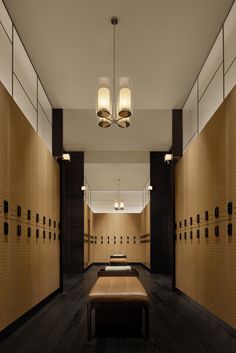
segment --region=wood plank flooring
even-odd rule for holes
[[[66,276],[64,293],[58,295],[16,331],[0,343],[0,353],[7,353],[236,353],[236,340],[225,329],[209,318],[200,310],[198,305],[190,301],[178,293],[170,291],[170,282],[168,278],[160,275],[152,275],[140,266],[140,279],[149,293],[150,299],[150,339],[146,340],[142,338],[132,337],[97,337],[90,341],[87,340],[86,329],[86,309],[87,295],[95,282],[98,266],[94,266],[82,275]]]

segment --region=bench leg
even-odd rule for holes
[[[91,318],[91,307],[90,303],[87,303],[87,332],[88,340],[91,340],[92,335]]]
[[[149,305],[150,304],[146,303],[145,310],[145,338],[148,339],[149,339]]]

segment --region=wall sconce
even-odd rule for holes
[[[66,153],[62,155],[62,160],[66,162],[70,162],[70,154],[66,154]]]
[[[84,185],[82,186],[81,187],[81,191],[85,192],[86,190],[86,186]]]
[[[166,153],[168,154],[165,154],[164,158],[164,162],[166,162],[168,164],[175,159],[177,160],[181,158],[181,157],[176,156],[172,156],[174,155],[172,154]]]
[[[149,190],[147,191],[152,191],[153,190],[153,186],[149,185],[147,189]]]

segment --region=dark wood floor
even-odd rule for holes
[[[86,331],[86,306],[87,296],[96,279],[97,266],[94,266],[83,275],[69,276],[65,277],[65,292],[56,297],[22,326],[2,342],[0,344],[0,352],[5,353],[120,353],[236,353],[236,340],[221,327],[202,312],[197,305],[188,300],[183,296],[170,290],[170,280],[163,276],[151,275],[140,266],[140,278],[150,296],[150,340],[135,337],[97,338],[87,342]]]

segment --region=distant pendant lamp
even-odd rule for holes
[[[116,98],[116,41],[115,28],[118,23],[118,17],[111,17],[111,23],[113,26],[114,31],[113,32],[113,77],[112,98],[111,95],[110,86],[110,82],[109,78],[105,77],[99,77],[99,83],[97,101],[97,109],[98,125],[103,128],[107,128],[114,124],[122,128],[126,128],[130,126],[130,118],[132,115],[132,107],[131,92],[130,81],[128,77],[123,77],[119,78],[118,83],[118,93]]]
[[[118,211],[119,210],[124,210],[124,203],[125,202],[121,201],[120,196],[120,179],[118,179],[118,186],[117,197],[114,203],[114,209]]]

